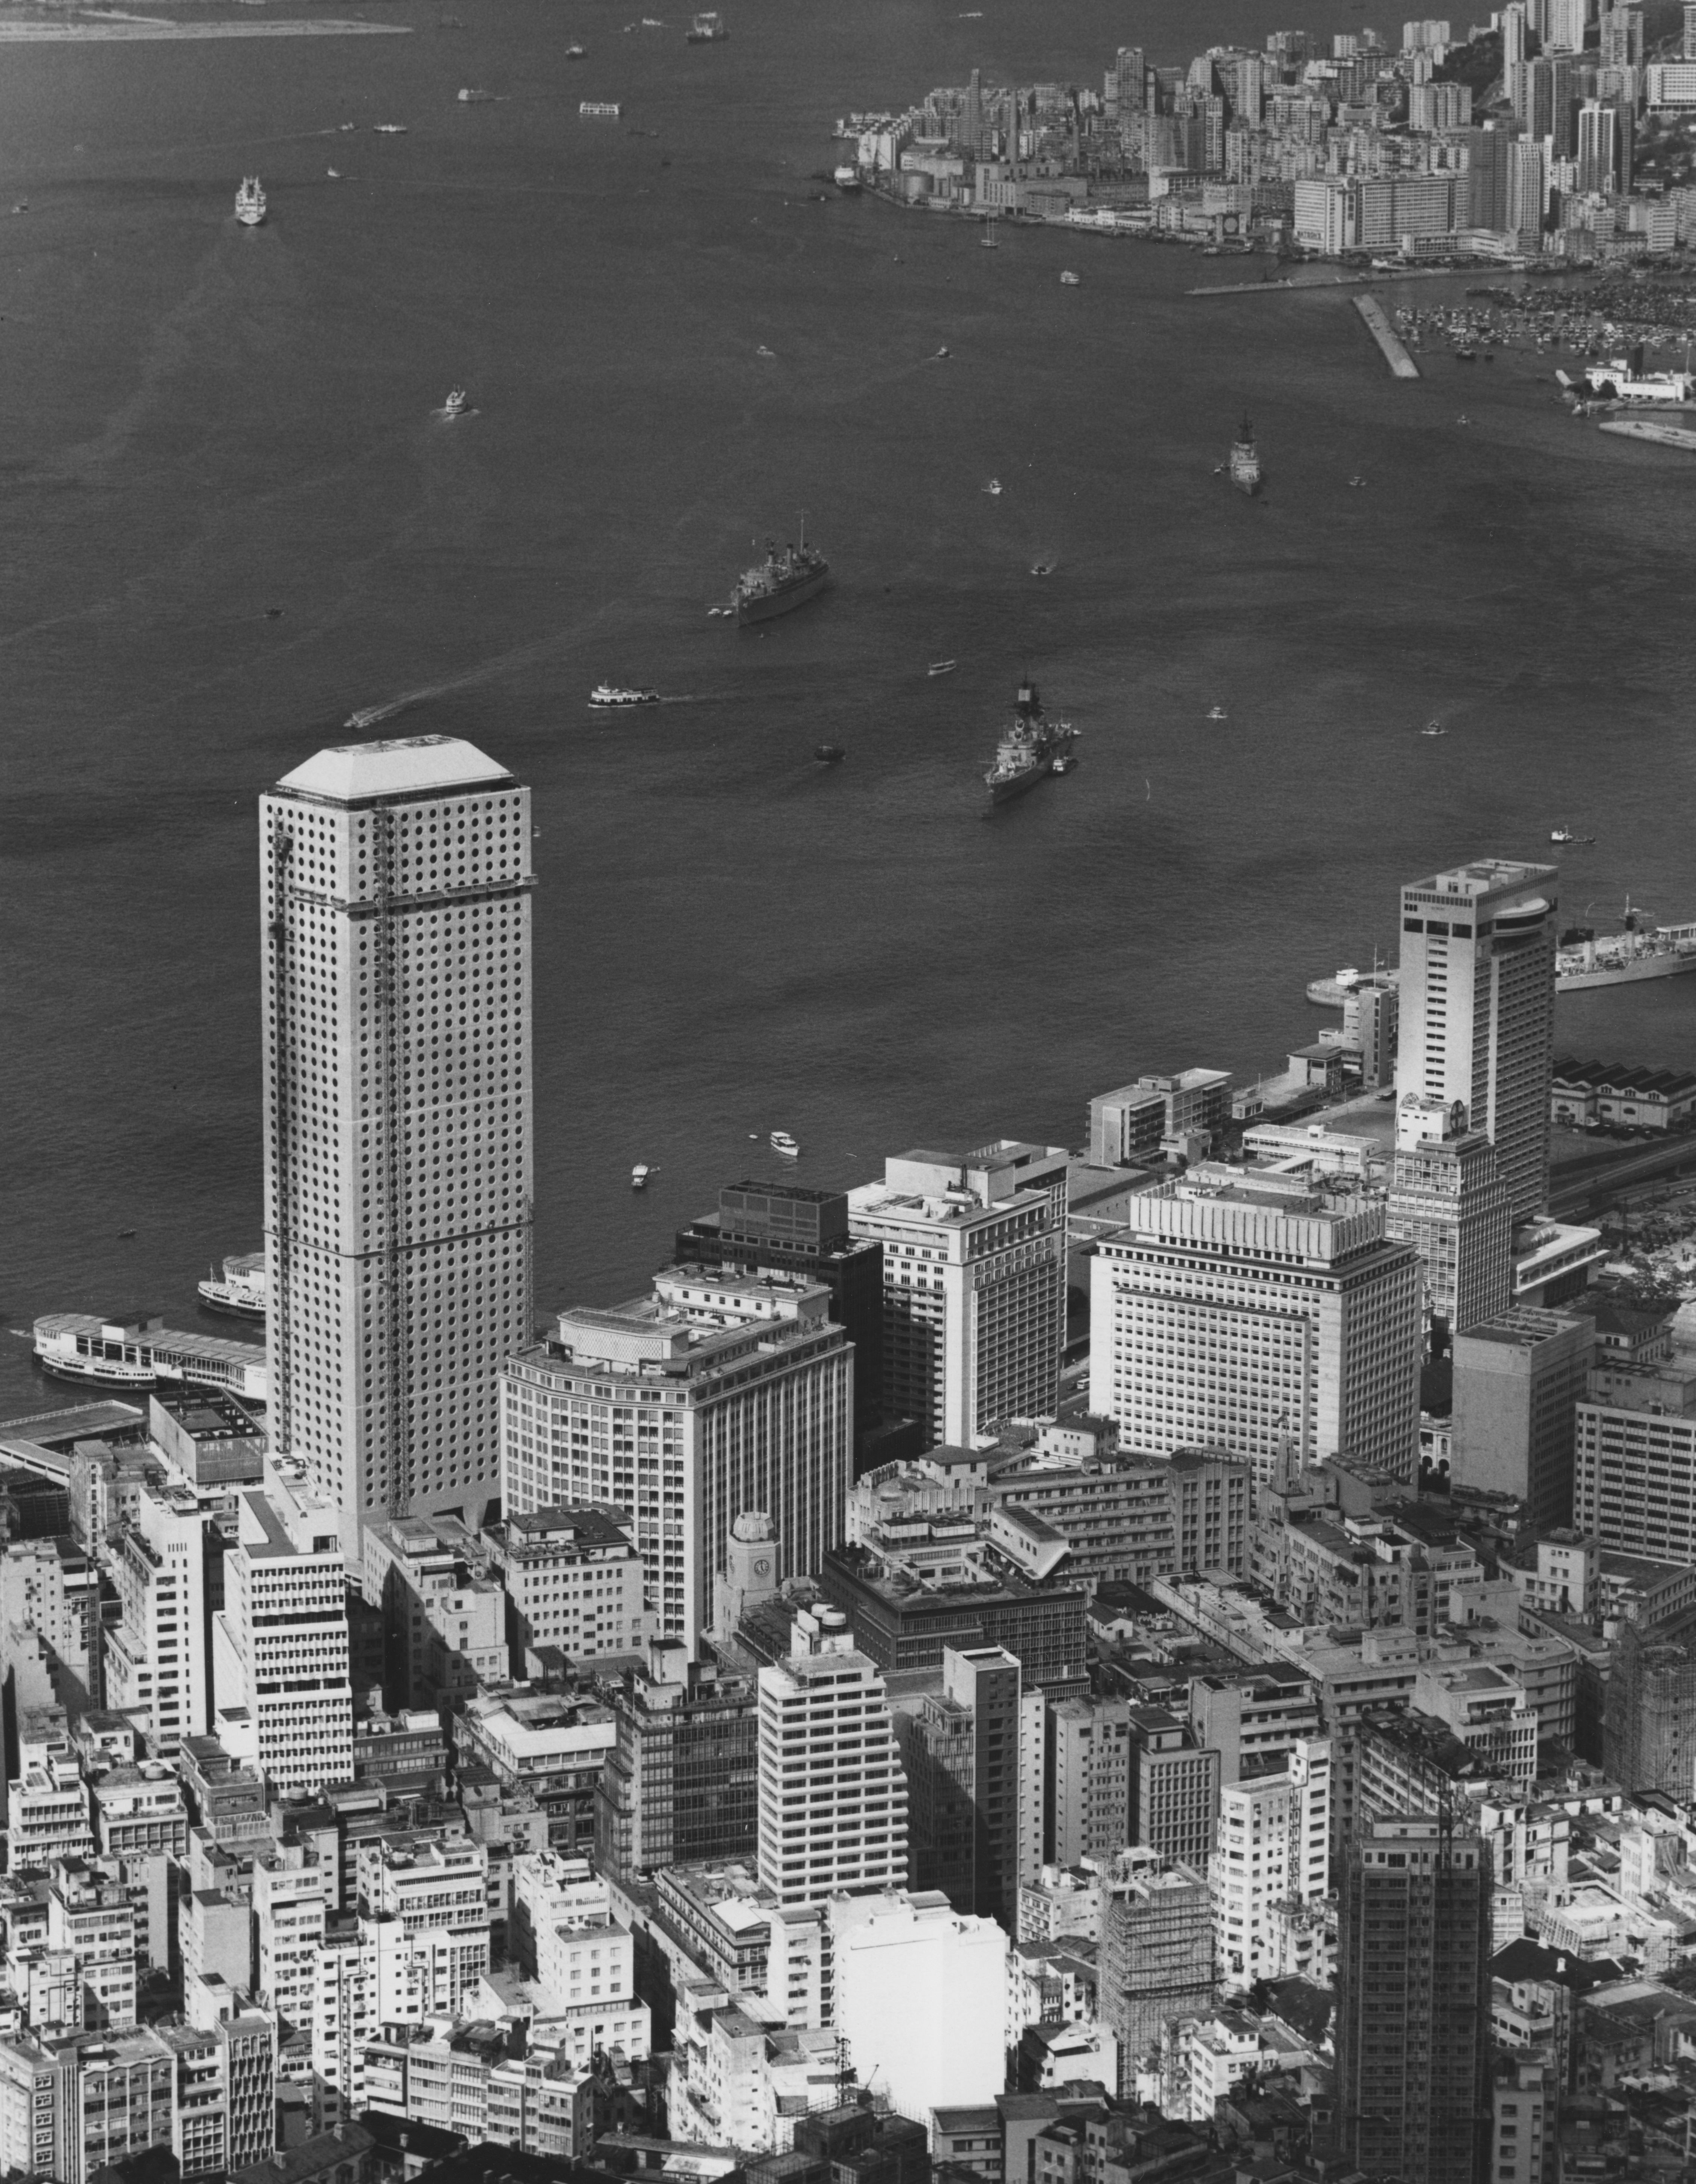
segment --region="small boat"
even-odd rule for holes
[[[796,1139],[789,1132],[776,1130],[771,1133],[768,1140],[773,1149],[784,1156],[792,1158],[799,1156],[801,1148]]]
[[[1437,719],[1432,718],[1420,731],[1421,734],[1427,737],[1439,737],[1446,734],[1446,730]]]
[[[570,58],[581,58],[586,57],[586,49],[579,44],[574,44],[566,47],[565,57]]]
[[[1363,475],[1357,474],[1353,476],[1348,479],[1347,483],[1350,488],[1364,488],[1367,482]]]
[[[776,353],[767,346],[762,344],[756,348],[756,354],[762,358],[771,359],[774,358]]]
[[[133,1228],[129,1228],[117,1232],[118,1240],[132,1240],[137,1236],[137,1231]]]
[[[1596,838],[1593,837],[1580,837],[1573,831],[1563,826],[1552,829],[1549,835],[1550,844],[1593,846]]]
[[[1456,421],[1458,425],[1464,426],[1470,426],[1470,417],[1463,414],[1459,416]]]
[[[461,87],[457,95],[459,103],[491,103],[495,95],[487,90]]]
[[[845,748],[832,743],[822,743],[815,747],[814,758],[821,763],[834,765],[841,762],[846,756]]]
[[[1063,776],[1075,769],[1080,761],[1074,755],[1062,754],[1050,760],[1050,770],[1053,774]]]
[[[659,703],[658,690],[626,688],[602,683],[593,688],[588,702],[592,709],[612,710]]]
[[[1051,562],[1039,561],[1031,566],[1029,572],[1035,577],[1046,577],[1052,573],[1055,565]]]
[[[1074,286],[1080,285],[1080,276],[1074,270],[1063,270],[1059,276],[1061,285]]]
[[[374,133],[395,136],[410,132],[406,125],[382,124],[374,125]]]
[[[285,610],[280,606],[272,605],[266,608],[265,611],[267,618],[275,619],[282,618]]]
[[[1251,498],[1258,493],[1262,476],[1261,465],[1250,419],[1244,414],[1238,438],[1233,444],[1228,460],[1229,474],[1233,486]]]
[[[992,478],[982,490],[990,496],[999,496],[1003,489],[999,479]]]
[[[638,1163],[633,1167],[631,1176],[631,1186],[633,1190],[642,1190],[646,1187],[651,1170],[646,1164]]]
[[[326,170],[326,178],[338,180],[342,178],[339,170],[331,167]]]
[[[957,661],[953,659],[944,659],[933,661],[929,664],[927,671],[929,676],[934,677],[943,676],[954,672],[957,667]]]
[[[463,387],[456,387],[449,391],[443,405],[442,415],[448,419],[456,418],[463,414],[466,407],[467,398],[466,392]]]
[[[1228,715],[1222,707],[1216,704],[1206,714],[1205,718],[1210,722],[1223,722],[1228,718]]]
[[[265,220],[268,202],[257,176],[243,179],[235,196],[235,216],[241,225],[255,227]]]

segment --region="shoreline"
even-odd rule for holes
[[[165,19],[138,19],[21,21],[0,20],[0,43],[40,44],[56,42],[156,41],[285,36],[410,35],[411,26],[345,19],[293,19],[263,21],[174,22]]]

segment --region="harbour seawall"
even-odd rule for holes
[[[1394,377],[1409,380],[1420,378],[1419,369],[1408,350],[1394,332],[1376,298],[1359,295],[1352,300],[1385,358]]]

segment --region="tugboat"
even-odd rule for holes
[[[588,702],[592,710],[614,710],[659,703],[658,690],[626,688],[602,683],[593,688]]]
[[[803,519],[799,545],[785,545],[781,550],[770,540],[765,564],[749,569],[738,580],[734,594],[737,619],[740,627],[776,617],[789,611],[818,594],[829,582],[829,566],[823,555],[806,543]]]
[[[254,226],[263,223],[266,216],[267,200],[257,176],[251,177],[244,177],[235,197],[235,216],[241,225]]]
[[[1229,460],[1229,473],[1231,483],[1238,489],[1252,498],[1258,493],[1261,482],[1261,466],[1250,418],[1245,414],[1241,422],[1239,437],[1233,444]]]
[[[1018,688],[1013,723],[1000,741],[995,764],[984,777],[992,808],[1025,792],[1053,771],[1055,758],[1069,755],[1069,747],[1080,733],[1066,722],[1049,722],[1044,715],[1036,686],[1027,678]]]

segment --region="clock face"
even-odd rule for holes
[[[770,1574],[771,1566],[769,1558],[762,1557],[756,1559],[752,1565],[753,1574],[758,1578],[765,1578]]]

